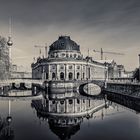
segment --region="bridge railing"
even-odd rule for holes
[[[23,83],[21,82],[26,83],[36,83],[41,84],[45,81],[44,80],[40,80],[30,79],[10,79],[6,80],[0,80],[0,86],[5,85],[12,83]]]
[[[125,84],[138,84],[136,85],[140,84],[140,82],[135,79],[131,78],[113,78],[115,79],[111,78],[113,79],[108,79],[107,82],[110,83],[118,83],[122,84],[120,83]]]

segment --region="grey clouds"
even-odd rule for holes
[[[20,50],[24,55],[27,54],[32,56],[37,54],[37,52],[33,52],[33,45],[37,43],[43,43],[47,42],[50,44],[57,39],[57,36],[61,34],[67,34],[72,36],[72,39],[79,43],[81,47],[81,50],[85,52],[86,48],[95,49],[100,49],[101,46],[105,50],[119,51],[125,53],[127,56],[120,58],[116,56],[106,56],[110,59],[114,58],[118,63],[122,63],[121,62],[129,68],[130,59],[127,58],[133,57],[131,60],[133,64],[132,69],[137,66],[137,55],[140,50],[139,48],[140,44],[140,1],[138,0],[0,0],[0,30],[1,34],[7,35],[8,18],[11,16],[13,20],[13,30],[15,46],[15,52],[14,56],[18,54],[17,50]],[[93,53],[92,56],[99,59],[98,55]],[[18,60],[17,63],[26,62],[25,60]],[[22,40],[26,41],[23,44]],[[131,54],[133,49],[133,55]],[[26,52],[28,47],[28,52]]]

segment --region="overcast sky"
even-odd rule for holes
[[[106,59],[114,59],[119,64],[124,64],[127,70],[131,70],[135,69],[138,65],[138,55],[140,51],[140,0],[0,0],[0,35],[7,37],[8,35],[8,29],[9,17],[12,17],[12,30],[14,45],[13,44],[12,54],[13,62],[19,65],[25,65],[29,67],[31,62],[33,61],[33,57],[37,57],[39,52],[38,48],[34,48],[34,45],[43,45],[48,44],[48,46],[56,40],[57,40],[59,35],[70,35],[72,40],[76,41],[80,45],[82,54],[83,53],[86,57],[88,48],[91,50],[89,55],[96,59],[100,59],[100,54],[92,52],[93,49],[100,50],[101,46],[104,51],[110,51],[122,53],[126,54],[123,56],[105,54]]]

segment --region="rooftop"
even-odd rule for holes
[[[70,36],[59,36],[58,40],[56,40],[51,46],[50,44],[50,48],[49,52],[59,50],[74,51],[80,51],[80,46],[78,45],[77,44],[75,41],[71,40]]]

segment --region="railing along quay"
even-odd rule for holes
[[[20,83],[33,84],[31,83],[38,84],[43,84],[44,81],[42,80],[26,79],[11,79],[9,80],[0,80],[0,86],[4,86],[9,85],[13,83],[20,84]]]

